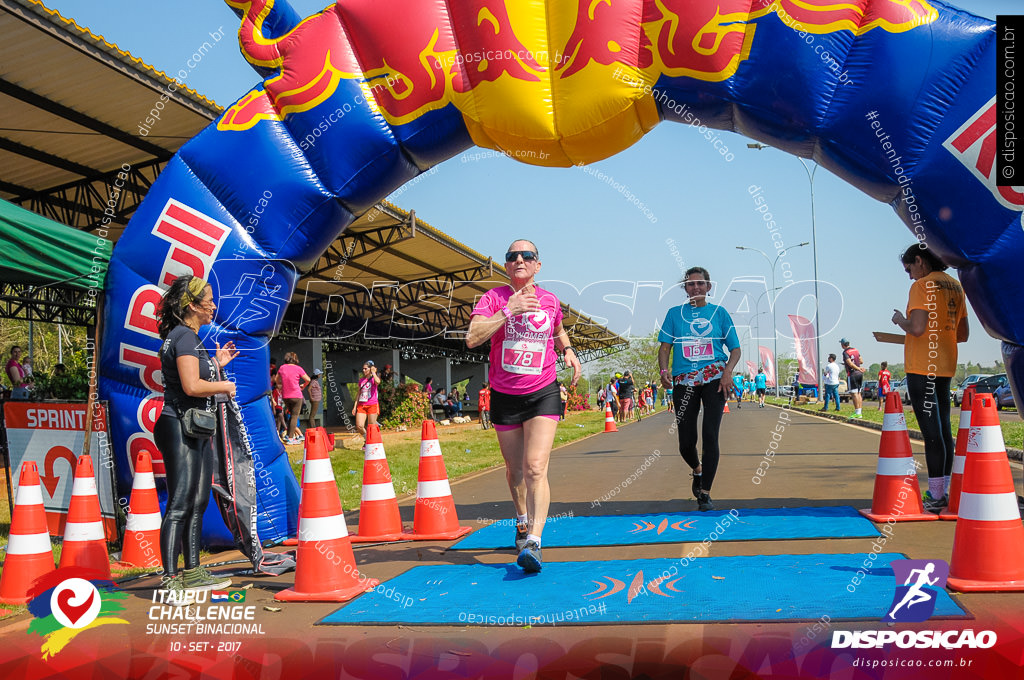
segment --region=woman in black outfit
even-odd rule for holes
[[[213,398],[219,395],[235,396],[235,384],[229,381],[217,381],[217,366],[222,368],[238,354],[232,341],[217,349],[212,360],[198,335],[200,327],[211,322],[216,306],[213,301],[211,287],[201,278],[185,275],[175,279],[163,296],[160,308],[159,333],[164,342],[159,351],[164,385],[164,406],[154,428],[154,439],[164,459],[168,494],[166,510],[161,527],[161,553],[164,572],[163,587],[175,594],[190,590],[206,590],[229,587],[230,579],[215,576],[199,565],[199,554],[202,519],[210,494],[215,461],[212,438],[192,438],[184,433],[181,418],[191,408],[213,410]],[[182,575],[178,573],[178,556],[184,551],[185,569]]]

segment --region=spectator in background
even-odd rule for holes
[[[59,363],[54,366],[53,377],[66,375],[67,372],[66,367],[63,363]]]
[[[278,373],[278,367],[274,366],[271,370],[271,395],[270,397],[275,418],[276,425],[279,436],[283,441],[287,438],[286,425],[284,418],[284,404],[280,388],[280,377]]]
[[[314,369],[312,377],[308,385],[308,391],[310,402],[309,427],[319,427],[320,423],[320,406],[322,402],[322,387],[320,383],[320,376],[324,373],[319,369]]]
[[[387,386],[392,386],[394,382],[395,375],[391,364],[385,364],[383,369],[380,375],[381,383]]]
[[[857,349],[850,346],[850,342],[844,337],[840,342],[843,349],[843,359],[848,378],[848,391],[851,395],[851,399],[855,410],[851,418],[858,419],[862,418],[862,397],[861,393],[865,368],[864,368],[861,355]]]
[[[610,405],[613,415],[616,419],[618,416],[619,403],[617,394],[616,383],[617,378],[613,376],[606,387],[605,395],[606,403]]]
[[[30,384],[34,382],[33,371],[33,361],[31,356],[25,356],[22,362],[22,370],[26,382]]]
[[[619,380],[617,390],[619,402],[620,420],[625,421],[631,419],[634,401],[635,385],[632,379],[631,371],[627,370]]]
[[[829,399],[833,399],[835,406],[835,411],[840,411],[839,395],[838,391],[840,367],[836,361],[837,356],[833,353],[828,355],[828,362],[822,371],[824,387],[824,406],[820,409],[823,413],[828,410]]]
[[[482,427],[486,430],[490,427],[490,392],[489,383],[484,382],[482,387],[478,394],[478,408],[480,415]]]
[[[24,370],[20,362],[22,351],[20,346],[15,345],[11,347],[9,360],[6,365],[6,374],[12,385],[12,391],[11,398],[17,400],[23,400],[28,399],[28,381],[25,380]]]
[[[604,410],[605,391],[605,387],[602,385],[598,391],[597,396],[597,404],[600,410]]]
[[[883,360],[878,376],[878,395],[879,403],[878,410],[883,410],[887,394],[891,391],[891,374],[888,368],[888,363]]]
[[[450,410],[447,402],[447,398],[443,388],[439,388],[435,393],[431,400],[432,406],[441,408],[446,419],[450,419]]]
[[[298,355],[293,352],[287,352],[284,358],[284,363],[278,369],[278,377],[280,382],[285,414],[288,426],[285,442],[288,446],[304,442],[304,437],[298,429],[299,417],[303,401],[302,393],[310,382],[309,377],[298,363]]]

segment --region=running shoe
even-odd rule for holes
[[[929,491],[925,491],[923,498],[923,506],[926,511],[937,514],[947,507],[948,503],[948,498],[944,496],[938,499],[933,498]]]
[[[182,583],[185,590],[201,591],[228,588],[231,584],[231,579],[228,577],[217,576],[208,571],[205,567],[199,566],[194,568],[184,570],[182,577]]]
[[[525,526],[517,526],[516,529],[515,542],[515,546],[517,553],[522,551],[527,542],[528,531]]]
[[[185,599],[183,582],[183,578],[181,574],[177,574],[172,576],[164,575],[161,580],[160,589],[168,591],[163,603],[173,606],[181,606],[185,604]]]
[[[692,479],[692,484],[691,486],[692,492],[695,498],[699,499],[701,492],[701,479],[702,475],[699,475],[691,473]]]
[[[854,413],[849,416],[850,419],[862,419],[862,416],[863,415]]]
[[[702,512],[713,510],[714,506],[712,501],[708,492],[702,492],[698,498],[698,510]]]
[[[529,540],[524,546],[517,559],[517,565],[521,567],[525,573],[535,573],[541,571],[542,567],[541,547],[535,541]]]

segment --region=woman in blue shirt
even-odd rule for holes
[[[659,363],[662,386],[671,388],[680,454],[693,471],[692,490],[701,511],[713,510],[710,492],[719,461],[719,431],[726,399],[732,387],[732,372],[740,358],[739,341],[731,317],[723,307],[706,302],[712,287],[709,271],[701,267],[692,267],[686,271],[683,283],[689,302],[669,309],[659,335]],[[697,422],[702,405],[705,410],[701,434],[703,443],[701,458],[697,452]]]

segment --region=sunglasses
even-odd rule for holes
[[[537,252],[527,250],[525,251],[510,251],[505,254],[505,259],[506,263],[511,263],[516,261],[517,257],[521,256],[524,262],[532,262],[538,259]]]

